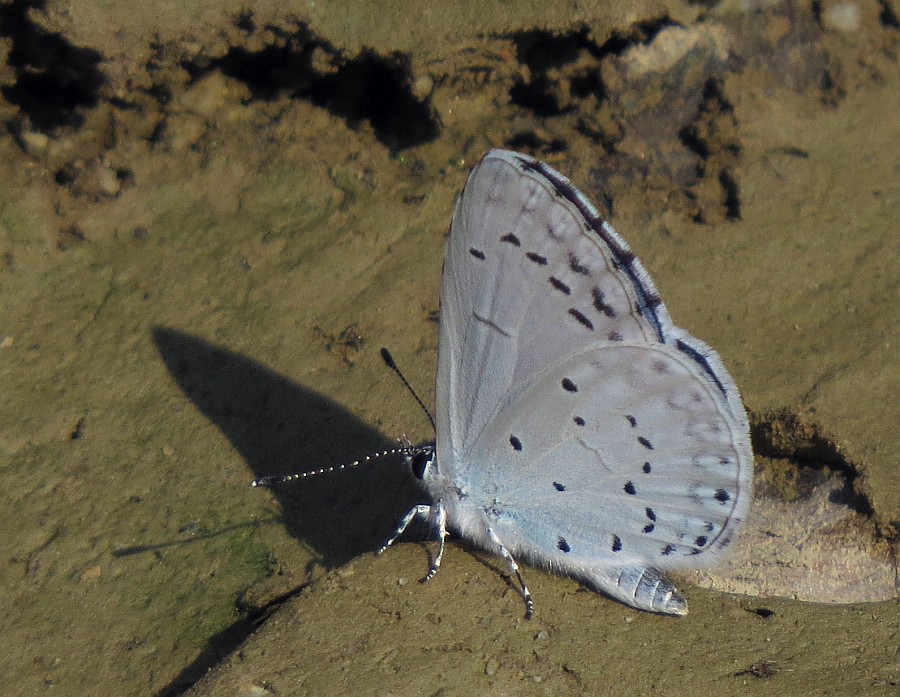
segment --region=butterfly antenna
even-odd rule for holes
[[[434,418],[422,400],[413,388],[400,370],[387,348],[381,347],[380,352],[381,356],[386,365],[397,375],[417,402],[431,423],[433,430],[437,431]]]
[[[301,472],[279,475],[263,476],[252,481],[250,486],[269,488],[282,483],[336,472],[357,467],[385,457],[396,455],[413,455],[417,450],[405,438],[401,440],[402,447],[388,449],[368,455],[363,458],[347,463]]]

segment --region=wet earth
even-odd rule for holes
[[[633,3],[626,11],[541,3],[384,7],[367,3],[162,3],[150,9],[116,2],[88,5],[22,0],[0,4],[0,386],[0,471],[6,504],[1,508],[4,694],[472,694],[756,694],[895,694],[900,680],[900,487],[898,267],[900,92],[898,7],[892,2],[742,3]],[[756,460],[755,502],[735,552],[722,567],[683,580],[692,611],[683,621],[635,612],[537,570],[525,569],[538,609],[529,623],[499,561],[454,543],[437,578],[420,586],[429,548],[414,542],[371,556],[418,494],[402,464],[394,461],[270,492],[248,488],[254,476],[344,463],[393,445],[397,437],[430,440],[429,424],[378,356],[387,345],[429,405],[433,400],[441,258],[453,204],[470,167],[491,147],[515,148],[545,160],[583,189],[627,240],[653,276],[676,323],[716,347],[735,379],[749,412]]]

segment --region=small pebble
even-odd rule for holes
[[[432,92],[434,85],[432,78],[426,74],[417,78],[412,85],[412,91],[414,96],[421,101],[428,97]]]
[[[825,8],[822,12],[821,16],[821,20],[825,28],[832,29],[848,33],[858,31],[861,23],[860,18],[860,9],[858,5],[854,3],[839,3]]]
[[[46,134],[36,131],[24,131],[19,135],[19,139],[22,146],[29,154],[34,155],[41,154],[46,150],[49,143],[49,138]]]
[[[98,172],[98,186],[101,193],[109,197],[114,197],[120,193],[121,189],[121,183],[116,172],[109,167],[101,166]]]

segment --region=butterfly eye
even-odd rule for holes
[[[430,450],[420,450],[412,457],[411,464],[412,472],[415,477],[420,480],[423,480],[425,471],[432,460],[433,452]]]

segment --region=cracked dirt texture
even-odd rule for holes
[[[277,3],[242,3],[82,4],[32,1],[0,3],[0,309],[0,471],[6,504],[1,511],[4,694],[181,694],[197,682],[196,694],[492,693],[613,694],[711,694],[778,689],[779,694],[895,694],[900,677],[897,540],[900,533],[898,301],[900,84],[897,6],[887,1],[805,5],[636,3],[605,10],[537,3],[493,3],[474,14],[463,4]],[[402,466],[390,464],[270,493],[247,488],[253,476],[344,462],[393,444],[394,437],[431,438],[427,423],[378,358],[386,344],[431,404],[443,235],[468,168],[496,145],[529,151],[565,173],[605,212],[651,272],[675,321],[719,350],[752,414],[758,497],[735,555],[722,568],[682,585],[692,611],[683,621],[637,613],[533,569],[525,569],[538,608],[529,623],[498,562],[453,544],[436,579],[420,587],[427,551],[413,543],[370,557],[416,494]]]

